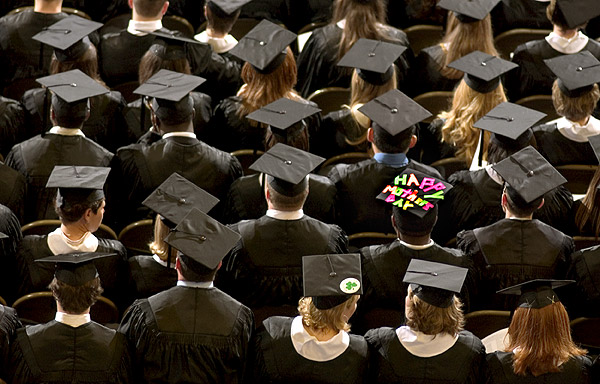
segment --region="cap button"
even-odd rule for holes
[[[534,176],[534,171],[529,171],[527,174],[528,177],[530,177]]]
[[[377,55],[373,52],[370,52],[368,55],[368,57],[374,57]]]
[[[261,46],[263,46],[267,44],[263,41],[260,41],[259,44]]]
[[[513,117],[509,117],[508,121],[510,122],[514,121],[514,118]]]
[[[396,108],[392,108],[391,111],[392,114],[394,114],[398,112],[398,109]]]
[[[293,164],[292,163],[292,161],[290,160],[286,160],[285,159],[284,164],[289,165]]]
[[[207,240],[206,236],[202,235],[200,237],[199,235],[199,239],[202,241],[206,241]]]
[[[581,71],[584,69],[580,66],[576,68],[576,71]]]
[[[74,83],[69,84],[73,87],[77,87],[77,85],[78,84]]]
[[[329,276],[332,277],[336,277],[337,275],[337,273],[335,272],[330,272]]]
[[[487,63],[485,62],[481,62],[481,66],[487,66]]]
[[[178,200],[178,203],[181,204],[185,204],[186,202],[185,198],[182,198]]]

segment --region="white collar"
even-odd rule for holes
[[[282,220],[298,220],[302,218],[304,214],[302,209],[294,211],[283,211],[272,209],[268,209],[266,213],[267,216],[275,219]]]
[[[588,142],[588,137],[600,134],[600,121],[592,116],[590,116],[587,124],[583,126],[578,123],[571,121],[564,117],[552,121],[548,124],[556,124],[558,131],[565,137],[570,140],[581,143]]]
[[[341,29],[344,29],[345,27],[346,21],[347,20],[343,19],[336,23],[336,26]],[[385,25],[382,24],[378,22],[379,23],[376,23],[377,28],[385,28]]]
[[[555,50],[564,54],[571,54],[576,53],[580,51],[587,45],[589,38],[580,31],[578,31],[573,37],[568,39],[560,36],[554,32],[552,32],[547,36],[545,38],[549,45]]]
[[[333,360],[345,352],[349,345],[350,339],[347,332],[340,330],[337,335],[326,341],[320,341],[315,337],[309,334],[305,329],[302,323],[302,317],[298,316],[293,319],[291,326],[291,338],[294,348],[298,354],[309,360],[321,362]]]
[[[57,311],[55,317],[55,321],[62,323],[75,328],[88,323],[92,320],[89,313],[87,314],[75,315]]]
[[[482,163],[480,167],[479,162],[479,156],[481,145],[481,141],[483,138],[483,130],[480,130],[479,137],[475,153],[472,159],[472,161],[469,170],[471,171],[475,171],[483,168],[488,165],[487,161],[488,160],[482,159]]]
[[[427,249],[434,245],[434,242],[431,238],[430,240],[427,244],[423,245],[416,245],[407,243],[401,240],[399,240],[402,245],[410,249],[417,250],[422,250]]]
[[[163,139],[165,139],[169,137],[183,137],[196,138],[196,136],[194,132],[171,132],[163,135],[162,136]]]
[[[504,185],[504,181],[502,179],[494,169],[492,168],[493,164],[489,164],[485,166],[485,170],[490,178],[495,182],[500,185]]]
[[[238,41],[233,36],[229,34],[222,38],[213,37],[208,35],[206,30],[194,36],[194,39],[203,43],[210,45],[213,51],[217,53],[223,53],[227,52],[237,45]]]
[[[170,266],[168,266],[168,263],[159,258],[160,257],[155,254],[153,254],[152,257],[154,261],[155,261],[164,267],[168,267],[172,269],[176,269],[175,263],[174,262],[170,263]]]
[[[177,282],[177,286],[206,289],[212,288],[214,287],[214,283],[213,281],[207,282],[195,282],[182,280],[178,280]]]
[[[532,221],[532,219],[528,218],[522,218],[511,216],[507,218],[508,220],[523,221]]]
[[[498,351],[505,351],[510,341],[510,337],[508,335],[508,328],[503,328],[489,335],[482,339],[482,343],[485,345],[486,353],[492,353]]]
[[[127,31],[131,34],[137,36],[145,36],[148,34],[146,32],[153,32],[162,28],[162,20],[144,21],[137,21],[130,19],[128,24]],[[146,31],[142,33],[141,31]]]
[[[408,326],[402,326],[396,329],[397,336],[400,342],[409,353],[419,357],[430,357],[440,355],[452,347],[458,339],[458,335],[452,336],[446,333],[443,333],[435,335],[427,335],[421,332],[412,331]]]
[[[53,126],[48,132],[48,133],[61,135],[66,136],[76,136],[76,135],[85,137],[85,134],[78,128],[65,128],[58,126]]]
[[[65,236],[60,227],[59,227],[48,235],[47,239],[47,243],[52,253],[55,255],[78,252],[95,252],[98,246],[98,240],[91,232],[87,232],[81,239],[74,241]]]

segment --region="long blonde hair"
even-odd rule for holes
[[[442,140],[456,147],[455,156],[464,160],[470,166],[478,144],[480,129],[473,127],[473,124],[499,104],[507,100],[501,83],[495,90],[488,93],[481,93],[474,90],[468,86],[462,79],[454,93],[451,110],[440,113],[439,118],[446,119],[442,129]],[[484,158],[486,158],[487,149],[490,133],[486,131],[484,134]]]
[[[352,295],[349,299],[338,305],[332,308],[324,310],[318,309],[314,304],[311,297],[302,297],[298,303],[298,309],[299,313],[302,318],[303,325],[315,331],[324,331],[331,330],[337,332],[341,330],[348,332],[350,331],[349,319],[344,319],[343,314],[347,309],[356,304],[360,297],[359,295]]]
[[[165,225],[158,214],[155,220],[154,231],[154,239],[149,245],[151,252],[159,257],[163,261],[167,262],[169,246],[164,242],[164,238],[168,235],[169,229],[167,225]],[[173,247],[171,250],[170,261],[175,266],[176,256],[176,251]]]

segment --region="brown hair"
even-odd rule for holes
[[[205,6],[207,10],[206,15],[208,29],[209,28],[220,34],[228,34],[237,20],[241,12],[241,8],[229,15],[222,10],[216,5],[211,1],[207,1]]]
[[[99,83],[105,85],[99,74],[98,69],[97,51],[94,45],[90,43],[88,50],[81,56],[74,60],[70,60],[62,62],[57,60],[56,55],[53,53],[50,65],[50,74],[56,74],[76,69],[78,69]]]
[[[71,314],[82,314],[96,302],[98,297],[102,294],[103,290],[100,283],[100,278],[97,277],[92,280],[87,282],[80,286],[73,286],[65,283],[54,278],[50,284],[49,287],[54,297],[59,303],[66,313]]]
[[[348,300],[330,309],[322,310],[318,309],[314,304],[311,297],[302,297],[298,303],[298,312],[302,318],[302,322],[304,326],[316,331],[332,330],[338,332],[341,330],[348,332],[350,331],[349,319],[343,319],[343,313],[357,302],[360,297],[359,295],[352,295]]]
[[[516,308],[508,330],[509,344],[506,349],[507,352],[513,351],[513,369],[516,375],[530,375],[537,376],[547,373],[560,371],[560,365],[575,356],[585,355],[586,351],[577,347],[573,342],[571,336],[569,318],[565,308],[561,302],[556,302],[543,308],[536,309],[532,308]]]
[[[105,199],[103,198],[90,203],[83,202],[79,203],[71,204],[67,201],[68,200],[63,198],[63,205],[59,207],[56,198],[54,202],[55,207],[55,211],[59,217],[62,223],[68,224],[77,222],[82,218],[85,213],[87,209],[91,209],[94,214],[97,214],[102,204]]]
[[[462,310],[462,303],[455,295],[452,304],[446,308],[441,308],[431,305],[420,299],[409,289],[408,298],[409,298],[406,309],[406,324],[411,330],[421,332],[428,335],[436,335],[441,333],[445,333],[455,337],[464,328],[464,318]]]
[[[309,191],[308,184],[304,191],[295,196],[287,196],[275,191],[268,181],[266,181],[266,187],[269,192],[269,198],[272,204],[277,210],[288,211],[292,211],[302,209],[308,195]]]
[[[139,85],[144,83],[161,69],[165,69],[185,74],[191,74],[191,69],[187,58],[183,57],[176,59],[163,59],[153,51],[150,48],[143,56],[139,64],[138,77]],[[163,48],[167,50],[167,47]]]
[[[549,4],[546,8],[546,15],[549,21],[563,31],[575,29],[581,29],[586,27],[587,22],[573,28],[569,28],[568,24],[562,12],[558,6],[557,8],[557,0],[551,0]]]
[[[150,18],[159,17],[161,11],[163,7],[167,0],[133,0],[133,6],[136,12],[141,16],[146,18]]]
[[[600,233],[600,195],[597,188],[600,183],[600,166],[596,171],[588,187],[586,194],[583,199],[581,205],[576,212],[575,223],[580,232],[583,233],[585,227],[588,222],[597,240]]]
[[[570,97],[563,92],[558,85],[558,79],[554,81],[552,88],[552,98],[554,107],[557,113],[571,121],[578,122],[583,120],[591,116],[600,98],[600,90],[597,84],[594,84],[591,90],[578,97]]]
[[[164,242],[164,238],[168,235],[169,231],[169,227],[165,225],[158,214],[155,221],[154,230],[154,237],[153,241],[148,245],[153,254],[157,255],[161,260],[166,262],[168,257],[168,252],[170,247]],[[170,262],[174,265],[176,258],[176,250],[173,248],[171,248]]]
[[[287,129],[285,135],[275,134],[270,126],[267,129],[265,137],[265,151],[267,151],[279,142],[305,151],[310,151],[309,138],[309,134],[306,122],[302,121]]]

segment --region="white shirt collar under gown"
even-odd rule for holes
[[[580,51],[587,45],[589,38],[580,31],[572,37],[568,39],[560,36],[554,32],[552,32],[547,36],[545,38],[548,43],[552,48],[561,53],[566,54],[571,54],[576,53]]]
[[[65,236],[60,227],[48,235],[47,239],[47,243],[51,251],[55,255],[79,252],[95,252],[98,246],[98,240],[91,232],[87,232],[81,239],[74,241]]]
[[[214,288],[214,283],[213,281],[205,282],[195,282],[182,280],[178,280],[177,282],[177,286],[193,288],[207,289]]]
[[[130,20],[126,31],[133,35],[138,36],[145,36],[148,34],[146,32],[153,32],[162,28],[162,20],[144,21],[139,21]],[[140,32],[144,30],[145,32]]]
[[[302,218],[304,214],[302,209],[294,211],[283,211],[272,209],[268,209],[266,213],[267,216],[275,219],[282,220],[298,220]]]
[[[402,326],[396,329],[397,336],[400,342],[407,351],[416,356],[421,357],[431,357],[439,355],[443,353],[452,347],[458,339],[458,335],[454,336],[445,333],[434,335],[427,335],[421,332],[413,331],[407,326]]]
[[[337,335],[326,341],[320,341],[315,337],[311,335],[304,329],[301,316],[298,316],[293,319],[291,327],[291,337],[292,343],[296,352],[305,358],[314,361],[322,362],[332,360],[344,353],[349,346],[350,340],[348,333],[342,330],[339,331]]]
[[[54,126],[47,132],[51,134],[56,134],[66,136],[81,136],[85,137],[85,134],[78,128],[65,128],[58,126]]]
[[[194,39],[203,43],[210,45],[213,51],[220,54],[227,52],[237,45],[238,41],[233,36],[229,34],[222,38],[218,38],[210,36],[204,31],[194,36]]]
[[[565,137],[570,140],[581,143],[588,142],[588,137],[600,134],[600,121],[592,116],[590,116],[588,123],[583,126],[578,123],[570,121],[564,117],[558,119],[550,122],[547,124],[556,124],[558,131]]]
[[[56,321],[70,326],[75,328],[88,323],[92,320],[91,319],[90,314],[74,315],[61,312],[57,312],[55,316]]]

